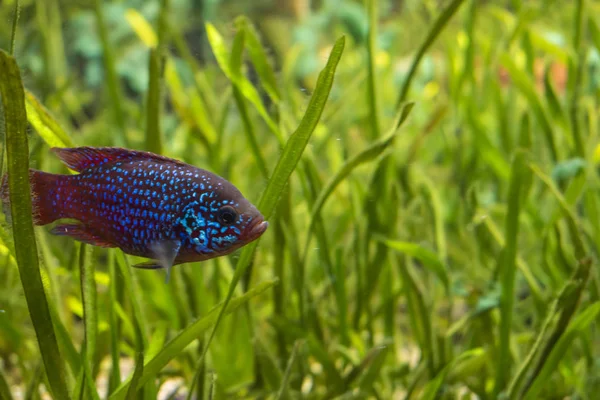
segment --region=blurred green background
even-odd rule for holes
[[[339,37],[345,36],[345,46],[327,103],[306,148],[290,142],[287,147],[303,154],[280,199],[248,270],[239,253],[206,262],[176,266],[167,285],[162,272],[129,269],[135,258],[50,235],[45,227],[35,231],[41,274],[61,357],[54,357],[72,398],[405,399],[595,399],[600,391],[599,277],[600,213],[599,185],[600,1],[353,0],[21,0],[18,23],[14,25],[16,0],[0,1],[0,48],[14,53],[26,94],[30,166],[47,171],[68,173],[48,150],[50,146],[117,146],[154,151],[212,171],[228,179],[257,205],[279,160],[289,159],[284,147],[306,113],[312,94],[322,93],[316,81]],[[39,356],[49,349],[39,346],[15,256],[15,246],[22,246],[7,220],[0,229],[0,397],[19,399],[60,398]],[[217,306],[234,286],[233,311],[224,316],[211,342]],[[234,277],[236,265],[242,266],[240,285]]]

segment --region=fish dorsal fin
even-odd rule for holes
[[[136,160],[134,159],[152,160],[182,164],[182,162],[177,160],[166,157],[149,152],[130,150],[122,148],[110,147],[95,148],[95,147],[59,148],[54,148],[50,149],[56,154],[58,158],[70,168],[78,172],[80,172],[88,168],[102,165],[111,162],[122,160]]]

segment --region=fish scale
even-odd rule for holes
[[[136,265],[143,268],[166,268],[179,263],[205,260],[227,254],[261,236],[268,226],[262,215],[231,183],[215,174],[179,161],[151,153],[117,148],[80,147],[76,148],[52,148],[53,152],[68,166],[80,174],[74,175],[58,175],[30,169],[34,219],[36,225],[45,225],[63,218],[75,219],[78,223],[58,224],[50,232],[102,247],[117,247],[129,254],[154,259],[148,263]],[[4,201],[8,202],[8,186],[4,178],[1,193]]]

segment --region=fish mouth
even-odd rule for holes
[[[245,228],[244,234],[246,241],[249,242],[253,241],[260,237],[266,230],[269,224],[261,216],[251,221],[249,225]]]

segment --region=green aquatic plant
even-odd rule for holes
[[[13,0],[0,4],[0,15],[15,22],[1,28],[0,85],[5,183],[5,218],[0,231],[0,397],[113,399],[205,398],[522,398],[571,397],[592,399],[599,389],[597,320],[599,311],[598,246],[600,242],[598,85],[599,3],[589,0],[569,2],[381,1],[312,2],[312,13],[295,12],[307,3],[286,0],[286,13],[250,5],[179,0],[67,3]],[[120,146],[151,150],[215,172],[235,184],[267,217],[270,227],[261,239],[226,257],[175,267],[168,285],[159,271],[140,271],[130,266],[141,261],[116,249],[102,249],[48,234],[46,227],[33,229],[27,168],[66,173],[48,151],[49,147]]]

